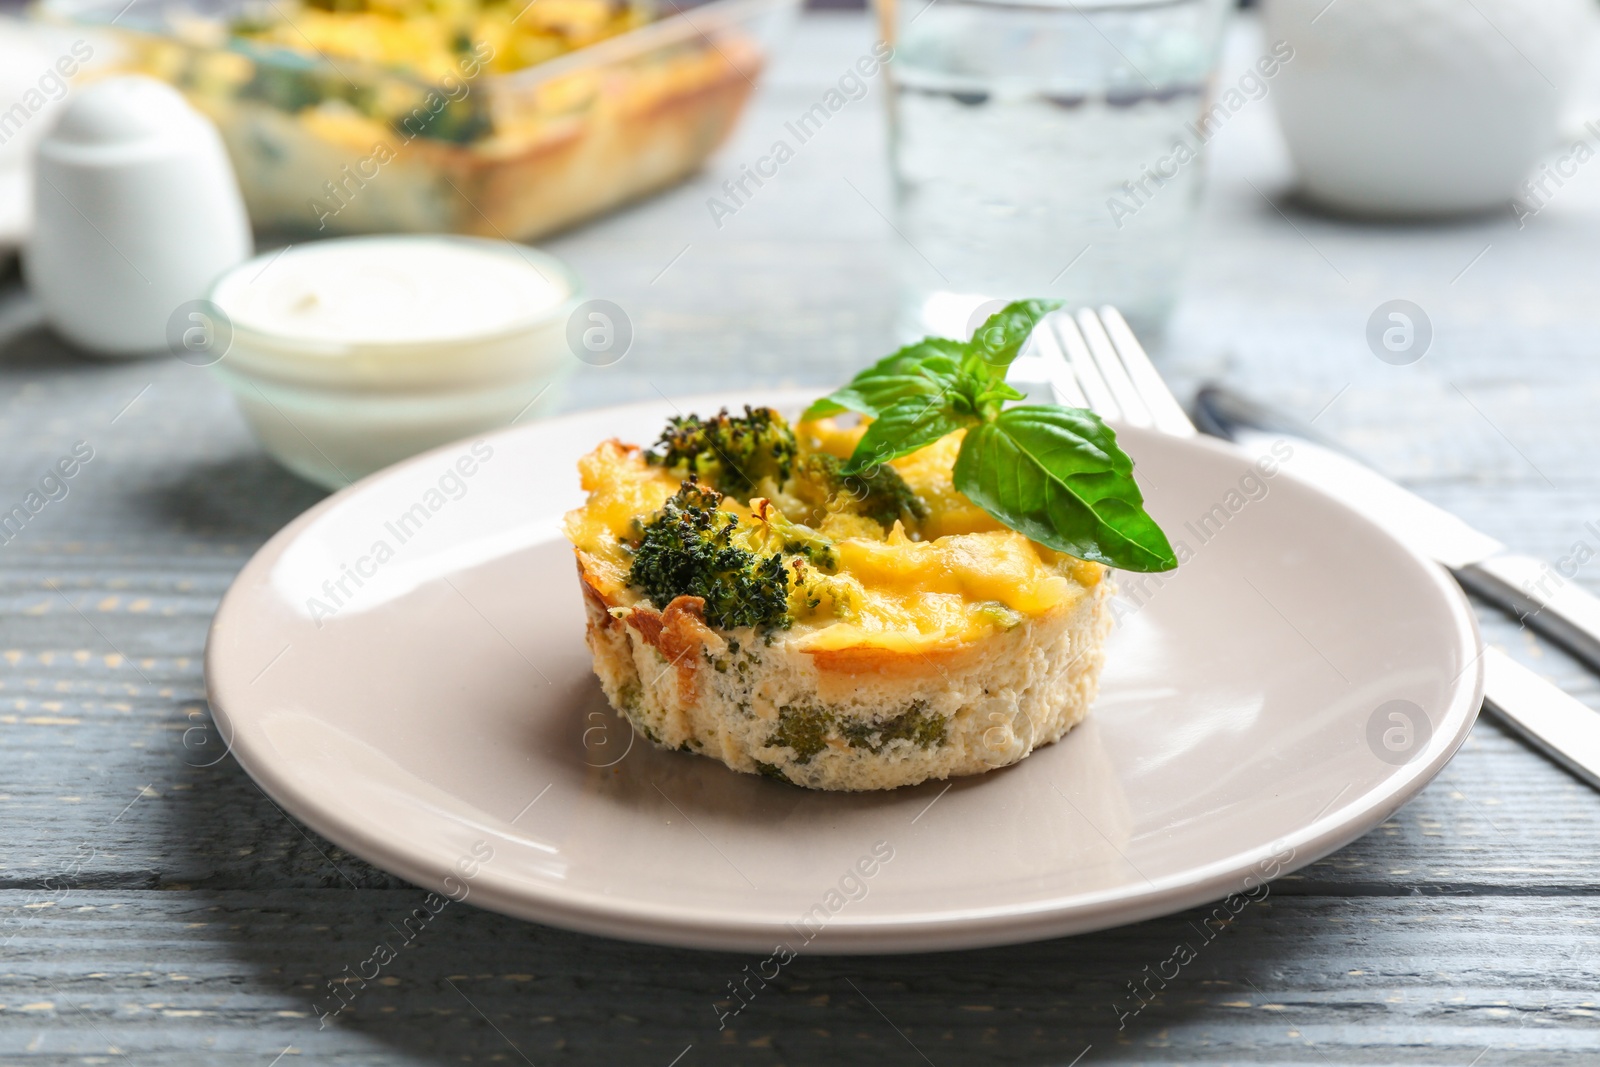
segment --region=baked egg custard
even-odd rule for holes
[[[1058,738],[1082,719],[1095,694],[1109,620],[1107,567],[1047,547],[1002,524],[955,489],[953,471],[962,443],[961,430],[861,474],[843,473],[869,424],[824,417],[791,425],[771,409],[746,408],[743,414],[674,419],[653,449],[607,440],[579,463],[587,504],[566,516],[565,531],[575,547],[597,673],[612,705],[651,741],[803,786],[840,791],[889,788],[1008,765]]]

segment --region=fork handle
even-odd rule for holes
[[[1484,649],[1484,708],[1557,763],[1590,786],[1600,791],[1600,715],[1495,648]]]
[[[1514,613],[1519,619],[1567,649],[1596,671],[1600,671],[1600,599],[1588,593],[1554,565],[1538,559],[1513,553],[1501,553],[1453,571],[1460,584],[1470,591]]]

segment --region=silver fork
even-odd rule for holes
[[[1193,437],[1198,432],[1118,310],[1106,305],[1097,311],[1084,307],[1074,316],[1059,310],[1044,319],[1031,337],[1030,352],[1036,359],[1036,369],[1048,384],[1057,403],[1072,407],[1086,408],[1107,419],[1176,436]]]
[[[1058,404],[1091,409],[1105,419],[1181,437],[1196,437],[1197,431],[1117,309],[1105,305],[1097,311],[1085,308],[1072,315],[1060,310],[1047,317],[1033,333],[1028,349],[1036,376],[1046,381]],[[1493,647],[1484,646],[1485,709],[1585,783],[1600,790],[1600,716],[1567,693]]]

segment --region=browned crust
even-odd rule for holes
[[[582,551],[575,551],[577,565],[588,611],[590,629],[631,628],[644,642],[657,651],[676,669],[680,693],[686,703],[692,705],[697,691],[697,674],[701,660],[700,650],[709,645],[721,643],[719,636],[706,623],[703,612],[704,602],[700,597],[678,596],[662,612],[647,603],[633,606],[621,620],[611,615],[610,608],[619,606],[600,589]]]
[[[965,643],[911,652],[906,652],[866,645],[824,650],[802,650],[809,656],[819,672],[851,678],[867,676],[905,678],[963,670],[970,659],[982,654],[976,643]]]
[[[575,550],[575,558],[585,600],[588,606],[610,619],[608,610],[611,605],[606,597],[599,591],[586,565],[584,555],[581,550]]]
[[[701,659],[699,651],[716,639],[716,634],[704,623],[703,600],[697,597],[681,596],[676,598],[659,614],[652,609],[634,608],[627,616],[627,624],[664,657],[677,671],[680,696],[684,703],[691,706],[695,703],[697,673]]]
[[[617,206],[678,181],[699,166],[729,135],[750,93],[752,83],[731,63],[719,77],[670,92],[639,106],[615,112],[603,120],[587,118],[524,147],[492,157],[441,144],[428,146],[479,210],[465,207],[454,222],[461,231],[497,237],[502,229],[519,238],[532,238],[596,213],[596,201]]]
[[[625,629],[622,623],[610,614],[608,600],[596,586],[586,567],[582,552],[577,552],[577,567],[585,603],[587,641],[592,650],[612,632]]]

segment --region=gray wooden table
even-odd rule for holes
[[[1189,936],[1192,915],[1032,946],[921,957],[797,960],[730,1028],[718,1032],[714,1005],[745,958],[642,947],[538,927],[469,908],[450,909],[334,1024],[322,1029],[311,1006],[423,893],[306,833],[228,760],[204,767],[201,647],[219,596],[255,547],[323,494],[267,461],[218,385],[177,360],[111,364],[83,360],[48,335],[13,276],[0,293],[0,504],[7,508],[80,440],[94,457],[0,555],[0,1063],[292,1064],[467,1063],[704,1064],[1273,1063],[1580,1064],[1600,1060],[1600,799],[1485,720],[1439,779],[1379,830],[1275,885],[1122,1029],[1129,987]],[[1593,281],[1600,240],[1600,169],[1583,173],[1522,231],[1509,215],[1425,228],[1347,225],[1300,211],[1286,198],[1288,170],[1264,103],[1237,116],[1218,137],[1200,249],[1162,362],[1180,384],[1217,375],[1320,421],[1432,497],[1527,552],[1560,556],[1600,517],[1594,412],[1600,409],[1600,307]],[[876,212],[888,203],[878,94],[848,106],[745,208],[717,229],[704,203],[717,183],[757,154],[869,45],[864,16],[809,16],[734,142],[696,183],[549,244],[631,314],[638,340],[620,365],[583,371],[550,410],[747,383],[830,383],[891,343],[889,271],[897,237]],[[1380,364],[1363,341],[1368,314],[1397,296],[1422,304],[1436,328],[1432,352],[1414,367]],[[1485,636],[1595,704],[1596,682],[1512,623],[1483,611]],[[1255,55],[1247,28],[1232,44],[1234,66]],[[1578,576],[1600,590],[1600,562]]]

